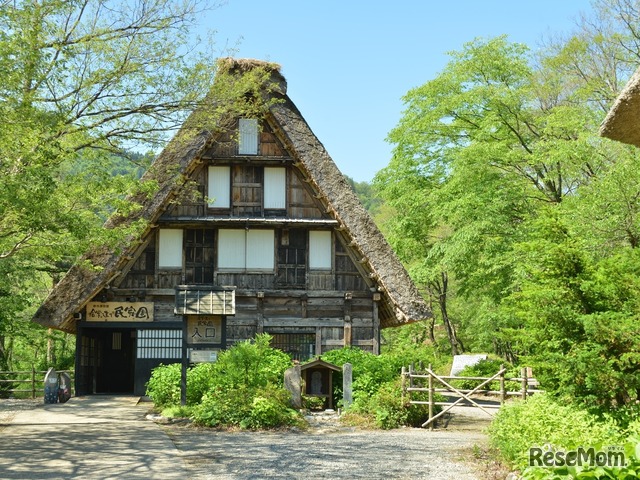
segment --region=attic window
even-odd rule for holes
[[[239,119],[239,126],[238,151],[239,155],[257,155],[258,151],[258,123],[257,119]]]

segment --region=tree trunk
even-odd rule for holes
[[[461,344],[457,337],[455,329],[448,314],[447,306],[448,284],[448,276],[446,272],[441,272],[439,279],[431,283],[430,286],[432,293],[437,299],[444,326],[450,343],[452,355],[457,355],[462,353],[463,349]]]

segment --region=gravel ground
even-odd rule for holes
[[[37,399],[0,399],[0,431],[3,427],[2,424],[9,423],[18,411],[32,409],[39,405],[43,405],[43,398]]]
[[[318,425],[305,432],[226,432],[187,426],[164,426],[167,432],[180,452],[193,480],[226,479],[254,479],[271,478],[304,479],[355,478],[381,479],[479,480],[481,477],[472,461],[474,448],[486,446],[486,437],[483,431],[488,424],[488,417],[475,409],[459,410],[448,418],[447,428],[430,431],[426,429],[408,428],[389,431],[367,430],[339,427],[331,422]]]
[[[268,478],[305,479],[354,478],[383,479],[479,480],[484,477],[473,462],[473,451],[486,446],[485,429],[489,421],[487,415],[477,409],[457,408],[456,412],[444,421],[437,430],[408,428],[389,431],[365,430],[342,427],[332,417],[316,419],[308,431],[259,432],[229,432],[172,424],[162,426],[177,448],[192,480],[227,479],[257,479]],[[0,400],[0,432],[18,410],[32,409],[42,404],[42,399],[32,400]]]

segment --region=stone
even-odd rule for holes
[[[300,365],[295,365],[285,371],[284,376],[284,385],[287,390],[291,393],[291,404],[293,408],[298,409],[302,408],[301,379],[301,372]]]
[[[353,402],[352,383],[352,364],[346,362],[343,366],[343,405],[345,409],[349,408]]]

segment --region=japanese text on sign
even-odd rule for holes
[[[222,321],[220,316],[188,316],[187,321],[187,343],[192,344],[211,344],[220,343],[222,339],[221,331],[222,325]]]
[[[89,302],[86,308],[86,317],[87,321],[120,322],[146,322],[153,321],[154,304],[150,302]]]

